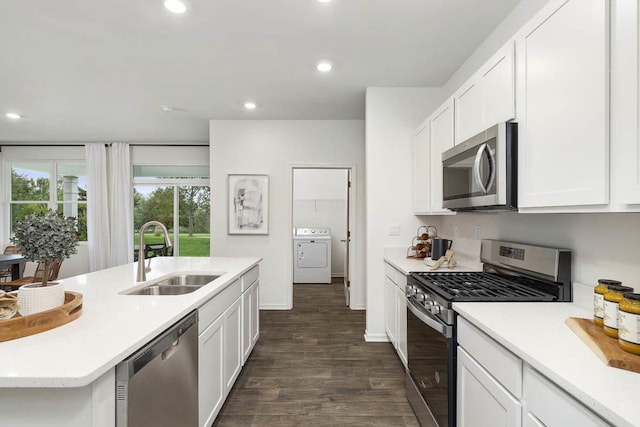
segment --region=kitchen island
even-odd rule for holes
[[[128,356],[186,315],[214,298],[259,263],[261,258],[232,258],[158,257],[152,259],[146,283],[179,273],[221,275],[217,279],[191,293],[182,295],[125,295],[120,292],[142,284],[135,282],[137,262],[62,280],[65,290],[83,293],[83,313],[78,319],[60,327],[35,335],[0,343],[0,412],[3,424],[19,426],[24,425],[113,426],[115,422],[115,366]]]

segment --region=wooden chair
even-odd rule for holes
[[[6,268],[0,269],[0,281],[6,281],[11,279],[12,275],[12,271],[11,267]],[[13,245],[8,245],[4,250],[4,254],[6,255],[13,254],[17,254],[18,252],[17,247]]]
[[[0,283],[0,288],[2,288],[6,291],[15,290],[21,286],[25,284],[41,282],[44,276],[44,262],[38,262],[36,269],[33,276],[24,277],[20,279],[13,281],[4,282]],[[49,275],[48,281],[52,281],[57,279],[62,262],[61,261],[50,262]]]

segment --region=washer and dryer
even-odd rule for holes
[[[293,283],[331,283],[331,233],[329,228],[294,228],[293,233],[293,254],[294,276]]]

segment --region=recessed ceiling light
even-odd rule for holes
[[[329,3],[333,0],[316,0],[320,3]]]
[[[185,112],[186,110],[182,108],[170,106],[168,105],[161,105],[160,107],[162,111],[167,112]]]
[[[253,102],[245,102],[244,107],[249,110],[254,110],[256,108],[256,104]]]
[[[173,13],[180,14],[186,12],[187,8],[187,4],[185,1],[181,0],[164,0],[163,3],[165,8],[171,12]]]
[[[19,114],[11,112],[9,112],[5,114],[6,117],[13,120],[18,120],[22,118],[23,117]]]
[[[326,61],[322,61],[318,63],[317,66],[318,71],[325,72],[325,73],[331,71],[332,69],[332,65],[330,62]]]

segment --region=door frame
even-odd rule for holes
[[[360,285],[360,281],[356,274],[356,270],[354,267],[355,253],[354,244],[359,234],[356,221],[357,216],[356,205],[357,184],[356,179],[357,173],[355,164],[334,163],[321,163],[317,164],[309,163],[302,163],[300,164],[290,164],[289,168],[288,225],[288,229],[292,234],[293,230],[293,189],[294,179],[293,177],[295,169],[325,169],[346,170],[350,170],[351,186],[351,196],[349,200],[349,216],[347,219],[347,226],[351,233],[350,239],[347,240],[349,255],[349,267],[348,275],[350,279],[350,309],[354,299],[352,297],[355,289],[359,289]],[[294,252],[291,238],[290,240],[286,265],[289,279],[286,284],[287,288],[287,300],[286,304],[289,309],[293,308],[293,258]]]

